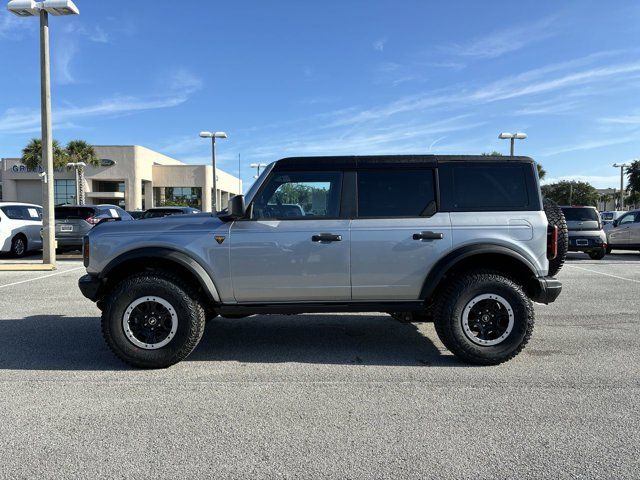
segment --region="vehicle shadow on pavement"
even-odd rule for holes
[[[415,324],[406,324],[395,321],[389,315],[358,315],[348,314],[334,315],[309,314],[293,316],[280,315],[256,316],[240,319],[227,319],[218,317],[209,321],[201,343],[188,359],[192,361],[235,361],[243,363],[281,363],[292,362],[322,364],[409,366],[467,366],[448,353],[441,353],[431,340],[422,333]]]
[[[31,370],[121,370],[129,368],[115,357],[107,347],[101,335],[99,320],[95,317],[70,317],[58,315],[38,315],[17,319],[0,320],[0,369]]]
[[[257,316],[241,319],[214,318],[208,323],[202,341],[186,361],[234,361],[242,363],[281,363],[292,362],[322,364],[409,366],[467,366],[448,353],[442,354],[429,338],[422,334],[414,324],[399,323],[387,315],[341,315]],[[114,371],[131,369],[111,353],[101,335],[99,322],[96,317],[70,317],[58,315],[38,315],[17,319],[0,320],[0,369],[25,370],[63,370]]]

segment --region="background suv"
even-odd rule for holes
[[[583,206],[562,206],[561,208],[567,223],[569,238],[569,251],[579,251],[587,253],[593,259],[603,259],[607,251],[607,237],[604,231],[599,213],[595,207]]]
[[[99,222],[105,218],[114,218],[122,220],[133,220],[133,217],[120,207],[112,205],[106,205],[68,205],[55,207],[55,235],[59,248],[81,248],[83,237]]]
[[[608,243],[608,252],[612,249],[629,250],[640,250],[640,210],[634,210],[626,213],[613,222],[612,228],[607,231]]]
[[[0,252],[9,252],[16,257],[23,257],[28,251],[42,249],[42,240],[40,233],[42,226],[42,207],[33,204],[5,202],[0,202]]]

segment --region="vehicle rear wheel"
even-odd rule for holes
[[[179,279],[164,273],[143,273],[126,278],[118,284],[105,301],[102,316],[102,333],[109,347],[121,360],[133,366],[143,368],[165,368],[184,359],[195,349],[203,334],[205,326],[205,313],[198,297],[182,284]]]
[[[26,237],[22,234],[18,234],[12,239],[11,248],[11,253],[14,257],[21,258],[25,256],[27,252],[28,243]]]
[[[544,209],[548,222],[549,226],[556,226],[558,229],[558,235],[557,254],[555,258],[549,260],[549,265],[548,276],[555,276],[561,269],[565,261],[568,250],[568,229],[565,217],[560,207],[553,201],[549,199],[544,199]]]
[[[434,321],[437,334],[444,345],[453,353],[466,362],[481,365],[496,365],[515,357],[525,346],[532,333],[534,322],[533,306],[520,285],[499,273],[483,272],[472,272],[451,280],[437,300]]]
[[[601,248],[601,249],[594,251],[592,251],[588,252],[589,257],[592,259],[596,260],[600,260],[604,258],[606,254],[606,250],[605,248]]]

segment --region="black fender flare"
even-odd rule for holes
[[[425,278],[420,294],[420,299],[428,299],[434,292],[440,282],[449,270],[462,261],[473,256],[488,254],[494,254],[507,256],[519,262],[531,272],[531,277],[537,277],[536,268],[527,258],[520,253],[506,246],[494,244],[475,244],[461,247],[450,252],[436,263]]]
[[[100,273],[99,278],[103,280],[108,277],[109,273],[119,266],[129,261],[134,260],[159,258],[177,263],[188,270],[198,281],[210,299],[217,303],[220,303],[220,296],[213,280],[201,263],[186,253],[166,247],[144,247],[132,250],[121,254],[110,261]]]

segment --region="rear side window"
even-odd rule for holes
[[[457,164],[451,163],[440,166],[442,194],[446,207],[452,211],[494,211],[537,210],[541,209],[538,185],[533,174],[532,164],[512,164],[504,163],[463,163]]]
[[[9,219],[16,220],[23,220],[38,221],[42,220],[42,208],[38,207],[20,206],[6,206],[4,207],[0,207],[3,212]]]
[[[384,170],[362,170],[357,173],[357,182],[358,218],[393,217],[416,217],[433,215],[436,211],[434,172],[432,169],[409,169],[400,171]]]

